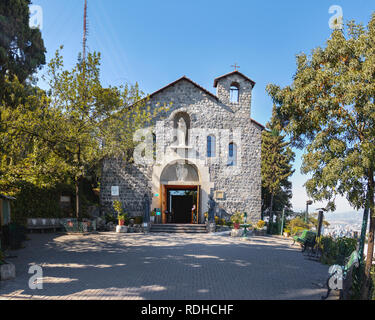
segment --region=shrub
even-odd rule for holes
[[[117,200],[116,199],[113,203],[113,207],[118,216],[120,216],[124,214],[124,212],[123,207],[121,202]]]
[[[346,260],[357,247],[357,240],[352,238],[348,238],[346,237],[334,239],[332,237],[328,237],[322,236],[317,241],[317,242],[322,254],[321,257],[321,262],[325,264],[331,265],[335,264],[344,265]]]
[[[256,228],[260,230],[264,228],[265,226],[265,221],[261,220],[259,220],[256,225]]]
[[[286,224],[286,228],[290,229],[291,235],[295,235],[302,232],[303,230],[310,229],[311,227],[311,225],[307,223],[303,222],[305,221],[299,217],[298,217],[291,220]]]
[[[115,224],[117,223],[117,219],[112,215],[110,214],[106,214],[105,217],[106,223],[107,223],[111,222]]]
[[[230,227],[234,226],[233,225],[233,222],[231,221],[226,221],[226,225]]]
[[[231,222],[234,224],[243,224],[244,220],[244,214],[239,212],[237,212],[231,216]]]

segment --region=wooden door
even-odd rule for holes
[[[197,186],[197,203],[196,207],[197,215],[196,213],[197,217],[197,224],[199,224],[200,220],[199,222],[200,218],[200,186]]]
[[[167,209],[167,187],[165,185],[161,185],[161,201],[162,219],[162,224],[166,224],[167,222],[167,218],[165,214],[165,212]]]

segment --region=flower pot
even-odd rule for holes
[[[116,232],[119,233],[126,233],[128,232],[128,228],[126,226],[122,226],[118,225],[120,226],[116,226]]]
[[[239,230],[240,228],[240,224],[238,223],[234,223],[234,228],[235,230]]]
[[[150,222],[153,223],[155,222],[155,216],[151,216],[150,218]]]
[[[125,224],[125,220],[119,220],[119,226],[124,226]]]

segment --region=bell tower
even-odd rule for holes
[[[217,90],[217,96],[220,102],[231,107],[234,112],[241,110],[248,109],[250,117],[251,111],[251,106],[252,90],[255,86],[255,82],[247,77],[237,70],[232,72],[215,79],[214,82],[214,86]]]

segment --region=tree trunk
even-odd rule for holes
[[[78,221],[79,218],[79,197],[80,193],[79,192],[80,180],[77,176],[75,179],[75,186],[76,202],[76,217]]]
[[[374,179],[374,174],[375,173],[371,172],[368,186],[369,198],[370,222],[369,233],[367,254],[365,268],[365,277],[362,289],[362,298],[366,300],[369,298],[369,293],[371,277],[370,272],[371,272],[374,250],[374,241],[375,221],[374,190],[375,192]]]
[[[272,232],[273,218],[273,205],[274,199],[274,195],[272,192],[271,196],[270,205],[270,214],[268,226],[268,233],[270,234]]]

